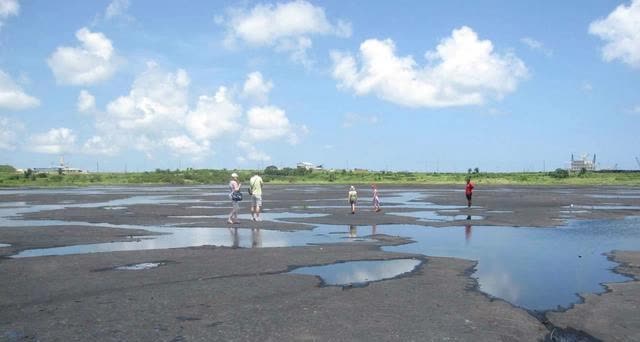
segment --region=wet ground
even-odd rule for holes
[[[231,208],[224,187],[151,187],[20,190],[0,190],[0,256],[0,272],[9,276],[0,279],[0,340],[83,340],[76,333],[86,324],[94,325],[92,339],[103,340],[276,340],[399,340],[528,340],[562,338],[596,338],[628,340],[640,331],[638,320],[624,321],[624,329],[615,329],[611,317],[639,316],[635,266],[631,262],[640,248],[640,207],[640,189],[607,187],[556,188],[552,187],[493,187],[479,189],[474,195],[474,206],[466,209],[463,191],[447,187],[382,187],[383,212],[373,212],[366,200],[368,191],[360,190],[360,205],[354,216],[348,211],[345,186],[266,186],[265,211],[260,222],[250,221],[247,202],[243,202],[239,225],[226,225],[226,216]],[[131,319],[151,321],[136,328]],[[587,315],[601,324],[584,325]],[[614,305],[620,299],[627,305]],[[614,290],[624,283],[624,290]]]

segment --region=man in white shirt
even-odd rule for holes
[[[249,185],[249,189],[251,193],[251,198],[252,202],[251,211],[252,219],[255,221],[261,221],[260,216],[260,210],[262,206],[262,191],[263,181],[261,177],[256,173],[255,175],[250,178]]]

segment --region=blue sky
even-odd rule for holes
[[[376,170],[461,171],[476,167],[488,171],[532,171],[565,167],[571,155],[597,154],[599,168],[638,169],[634,156],[640,156],[640,0],[628,1],[302,1],[260,2],[115,0],[111,1],[36,1],[0,0],[0,163],[22,168],[51,166],[62,156],[73,167],[105,171],[199,168],[261,168],[272,164],[283,168],[304,160],[333,168],[366,168]]]

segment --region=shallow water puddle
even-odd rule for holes
[[[416,218],[422,221],[447,221],[470,220],[482,220],[485,218],[483,216],[475,215],[441,215],[434,211],[416,211],[414,212],[392,212],[386,213],[392,215],[403,216]]]
[[[282,231],[242,228],[209,228],[201,227],[191,228],[151,227],[127,225],[108,225],[109,227],[130,228],[144,229],[165,235],[149,236],[133,236],[133,241],[116,242],[79,245],[49,248],[25,250],[10,257],[17,258],[92,253],[122,251],[180,248],[211,245],[238,248],[290,247],[295,246],[303,246],[314,244],[338,243],[348,241],[352,241],[349,229],[339,229],[334,226],[327,226],[305,231]]]
[[[408,236],[416,242],[404,245],[383,247],[385,251],[395,252],[418,253],[430,256],[453,257],[479,261],[473,276],[478,280],[480,290],[495,297],[501,298],[518,306],[533,310],[549,310],[560,306],[565,308],[579,301],[578,293],[600,293],[605,291],[601,283],[626,281],[631,279],[611,271],[617,264],[608,260],[603,254],[615,250],[637,250],[640,246],[640,220],[636,218],[614,221],[571,221],[568,226],[560,228],[539,228],[475,227],[468,225],[464,227],[430,228],[377,226],[378,234]]]
[[[349,285],[360,286],[371,282],[395,278],[403,274],[411,272],[423,262],[421,260],[411,259],[394,259],[392,260],[366,261],[357,261],[343,262],[327,265],[303,267],[297,268],[288,273],[297,274],[314,275],[320,277],[325,285],[330,285],[344,286]]]
[[[3,247],[9,247],[12,245],[8,244],[0,243],[0,248]]]
[[[149,269],[156,268],[163,265],[163,263],[142,263],[138,264],[128,265],[123,266],[119,266],[114,268],[116,270],[124,270],[128,271],[132,270],[134,271],[141,270],[145,270]]]
[[[43,205],[29,205],[23,202],[3,203],[0,207],[0,227],[71,225],[81,225],[110,228],[144,229],[163,235],[132,237],[131,241],[28,250],[12,256],[16,258],[37,256],[188,247],[208,245],[248,248],[301,246],[314,244],[371,241],[370,235],[383,234],[408,238],[415,241],[404,245],[383,247],[384,251],[416,253],[430,256],[453,257],[479,261],[472,276],[477,279],[481,291],[530,310],[545,310],[568,306],[579,301],[578,293],[599,293],[605,291],[600,283],[625,281],[630,279],[611,271],[617,264],[609,261],[603,254],[615,250],[640,250],[640,218],[611,221],[572,221],[560,228],[525,228],[472,226],[473,220],[483,218],[474,215],[460,227],[434,228],[411,225],[339,226],[321,225],[315,229],[289,232],[257,229],[221,228],[179,228],[164,226],[118,225],[46,220],[20,220],[20,215],[24,213],[75,207],[103,207],[116,212],[130,205],[141,204],[161,205],[182,203],[205,204],[203,200],[178,198],[167,195],[140,196],[129,188],[124,188],[132,194],[131,198],[93,203],[82,203]],[[320,276],[326,284],[357,284],[392,278],[412,270],[417,266],[377,266],[385,263],[376,260],[371,264],[360,262],[320,266],[307,273]],[[395,213],[399,215],[421,215],[418,219],[466,220],[462,206],[448,206],[422,202],[428,193],[410,192],[395,196],[391,193],[383,193],[383,203],[424,210],[417,213]],[[640,209],[636,206],[615,205],[579,206],[561,208],[563,214],[576,213],[592,210]],[[273,221],[291,217],[306,218],[319,216],[315,214],[283,213],[264,212],[263,219]],[[184,216],[185,219],[206,218],[210,216]],[[453,215],[438,215],[436,210],[444,210]],[[391,268],[395,271],[382,271],[376,267]],[[121,193],[110,189],[93,191]],[[158,187],[157,191],[177,191]],[[63,193],[78,193],[77,190],[70,190]],[[250,217],[244,214],[241,219],[245,220]]]
[[[640,206],[636,206],[616,205],[572,205],[568,206],[564,206],[563,208],[570,209],[581,209],[602,210],[640,210]]]

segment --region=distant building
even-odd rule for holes
[[[581,159],[575,159],[573,153],[571,156],[571,161],[569,170],[574,172],[578,172],[583,169],[587,171],[596,171],[596,156],[594,153],[593,159],[589,161],[589,155],[587,154],[583,155]]]
[[[314,170],[323,170],[323,166],[321,165],[316,165],[312,163],[306,162],[301,162],[297,163],[297,169]]]
[[[35,168],[32,169],[34,173],[60,174],[86,174],[90,173],[86,170],[70,167],[64,163],[64,157],[61,157],[59,166],[55,167]]]

